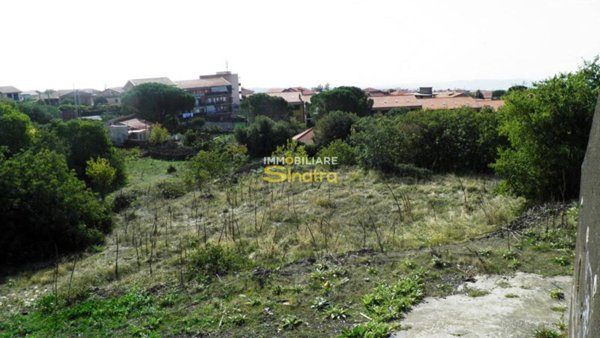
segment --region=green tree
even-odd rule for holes
[[[384,116],[376,118],[374,117],[362,118],[356,123],[355,128],[350,138],[350,143],[356,148],[356,160],[363,168],[372,169],[388,172],[395,172],[403,165],[414,163],[416,152],[412,145],[415,139],[419,134],[419,130],[410,124],[406,126],[401,124],[399,119],[395,117]]]
[[[366,116],[370,115],[373,102],[360,88],[354,87],[342,86],[331,90],[327,90],[315,95],[311,99],[311,103],[310,107],[311,115],[319,118],[333,111],[343,111],[357,114],[359,116]]]
[[[478,89],[473,95],[474,98],[477,99],[483,99],[485,98],[481,90]]]
[[[37,152],[27,150],[7,159],[0,158],[0,231],[2,235],[0,239],[0,265],[14,265],[54,257],[56,251],[63,254],[82,249],[89,245],[102,241],[104,233],[110,229],[111,219],[109,211],[68,168],[64,156],[55,152],[44,150]]]
[[[318,153],[318,157],[330,157],[328,158],[337,157],[337,165],[351,165],[356,164],[356,152],[354,148],[347,143],[340,139],[336,139],[327,146],[321,149]]]
[[[150,143],[155,145],[164,143],[168,140],[169,136],[168,130],[158,123],[152,126],[150,133],[149,139]]]
[[[66,122],[60,122],[54,125],[54,129],[56,133],[63,141],[67,148],[66,156],[69,167],[74,170],[79,178],[91,184],[91,182],[85,172],[88,160],[100,157],[108,159],[111,165],[116,171],[116,175],[113,184],[114,189],[125,182],[125,173],[124,160],[116,148],[113,147],[108,136],[107,130],[101,122],[77,119]]]
[[[254,121],[256,116],[265,116],[275,121],[282,120],[287,120],[291,116],[290,112],[290,108],[287,102],[283,98],[269,95],[262,93],[256,94],[247,97],[241,104],[241,109],[248,117],[250,121]]]
[[[496,90],[492,91],[492,97],[491,97],[493,100],[500,99],[506,94],[506,90]]]
[[[174,86],[156,83],[146,83],[137,86],[127,91],[122,94],[122,107],[125,112],[136,114],[141,117],[152,122],[160,123],[171,131],[176,130],[179,122],[179,116],[182,112],[191,110],[194,106],[195,102],[195,98],[187,92]]]
[[[285,144],[288,139],[300,131],[302,127],[298,124],[290,121],[280,121],[276,122],[269,118],[264,116],[258,116],[252,124],[247,127],[239,128],[235,130],[235,137],[238,142],[247,146],[248,154],[252,157],[268,156],[280,145]]]
[[[414,160],[414,164],[420,167],[427,168],[437,172],[455,172],[485,173],[490,171],[489,165],[495,160],[498,147],[505,145],[505,139],[497,134],[498,121],[497,114],[487,107],[479,111],[467,108],[449,110],[429,110],[409,112],[399,120],[404,127],[418,132],[412,141],[411,147],[419,153]]]
[[[103,199],[109,191],[110,191],[116,176],[116,169],[112,167],[108,159],[97,157],[99,158],[87,160],[86,174],[89,179],[91,183],[92,188],[100,194]]]
[[[314,128],[314,137],[315,143],[319,146],[324,146],[337,139],[345,140],[350,134],[353,124],[358,120],[358,116],[356,114],[339,111],[333,111],[318,120]]]
[[[525,86],[523,85],[514,85],[509,88],[507,92],[508,93],[515,91],[523,91],[529,89]]]
[[[588,141],[589,133],[600,82],[600,70],[597,57],[593,62],[587,63],[576,73],[561,74],[535,84],[532,89],[520,90],[510,90],[504,98],[505,105],[499,110],[500,124],[499,131],[509,139],[510,146],[501,150],[498,158],[494,165],[494,169],[503,179],[503,187],[509,191],[536,200],[552,200],[573,198],[579,195],[581,167]]]
[[[0,146],[5,146],[10,154],[14,154],[28,147],[32,142],[34,130],[30,118],[26,115],[18,111],[12,103],[0,102]]]
[[[40,101],[35,102],[33,101],[27,101],[25,102],[19,103],[19,110],[25,114],[29,116],[32,121],[39,124],[46,124],[55,119],[60,118],[60,114],[59,109],[55,106],[45,104]]]

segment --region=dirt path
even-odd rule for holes
[[[544,325],[548,328],[556,329],[555,323],[561,319],[566,320],[564,309],[568,309],[568,300],[570,296],[572,277],[566,276],[545,278],[535,274],[517,273],[514,277],[492,276],[478,276],[475,282],[462,284],[458,289],[481,290],[489,291],[489,294],[473,298],[464,294],[449,296],[445,298],[428,298],[410,312],[402,322],[402,326],[407,329],[395,333],[392,337],[399,338],[416,338],[427,337],[444,338],[465,337],[469,338],[482,337],[533,337],[535,329]],[[565,300],[557,300],[550,297],[551,291],[558,288],[563,291]]]

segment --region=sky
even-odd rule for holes
[[[260,88],[302,86],[311,87],[321,84],[384,88],[427,86],[502,86],[547,78],[560,72],[575,71],[583,62],[600,54],[600,0],[504,0],[500,1],[462,0],[395,1],[321,0],[288,1],[284,0],[146,1],[120,0],[5,0],[0,2],[0,31],[4,32],[0,54],[0,86],[12,85],[22,90],[89,88],[101,89],[124,85],[128,79],[166,76],[173,80],[192,79],[226,69],[239,74],[243,88]]]

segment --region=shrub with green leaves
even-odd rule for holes
[[[301,131],[302,127],[300,124],[288,121],[280,121],[276,122],[265,116],[257,116],[253,123],[246,127],[235,129],[235,138],[239,143],[247,146],[248,154],[252,157],[268,156],[279,146],[285,144],[289,138]]]
[[[167,129],[160,124],[158,123],[154,125],[153,125],[150,132],[149,141],[151,144],[156,145],[161,144],[165,142],[169,139],[169,133]]]
[[[353,124],[358,120],[357,114],[340,111],[334,111],[327,114],[318,120],[313,130],[315,143],[320,146],[325,146],[335,140],[345,140],[350,135]]]
[[[109,161],[105,158],[99,157],[95,159],[91,159],[87,161],[86,172],[86,176],[89,178],[91,187],[96,191],[103,197],[109,192],[112,186],[116,176],[116,169],[111,166]]]
[[[493,166],[496,172],[503,178],[502,189],[535,200],[564,200],[578,196],[580,191],[581,165],[586,151],[593,114],[600,86],[600,65],[597,57],[593,62],[587,63],[577,72],[561,74],[535,84],[531,89],[509,91],[504,97],[504,105],[498,113],[500,121],[500,133],[508,138],[509,146],[501,150],[498,158]]]
[[[423,277],[417,273],[412,274],[402,278],[396,283],[392,285],[384,284],[379,285],[370,293],[364,296],[362,301],[369,314],[379,321],[389,321],[401,318],[403,314],[408,311],[416,304],[422,300],[425,291]]]
[[[190,273],[198,278],[210,280],[218,275],[222,276],[232,272],[243,270],[251,267],[251,262],[248,258],[220,245],[209,244],[197,250],[190,256],[188,265]]]
[[[101,242],[104,238],[103,234],[111,228],[111,218],[108,208],[98,200],[82,181],[78,180],[68,168],[63,155],[47,150],[36,152],[29,150],[18,154],[9,159],[0,158],[0,232],[4,235],[0,236],[0,265],[9,264],[16,264],[55,257],[57,251],[60,255],[83,249],[89,245]]]
[[[33,137],[33,126],[29,117],[26,115],[18,111],[12,104],[5,102],[0,102],[0,146],[5,146],[9,154],[14,154],[27,148],[31,144]]]
[[[351,329],[346,329],[342,330],[342,334],[337,338],[388,338],[392,332],[393,328],[389,325],[384,323],[373,322],[369,322],[365,324],[360,324],[355,326]]]
[[[374,117],[362,118],[355,124],[354,131],[350,138],[350,144],[354,145],[356,153],[356,159],[359,165],[366,169],[373,169],[392,173],[397,170],[399,165],[413,163],[416,156],[416,151],[413,146],[413,140],[418,134],[418,130],[413,130],[411,126],[405,126],[400,123],[400,119],[393,117],[385,116],[376,118]]]
[[[494,162],[498,147],[505,144],[504,138],[498,135],[497,130],[498,122],[496,113],[487,107],[478,111],[470,108],[449,110],[444,109],[436,110],[412,111],[399,118],[405,129],[417,131],[411,145],[417,152],[413,163],[418,167],[427,168],[436,172],[453,172],[486,173],[490,172],[489,165]]]
[[[330,158],[335,157],[337,158],[337,165],[352,165],[356,164],[356,152],[354,148],[343,140],[338,139],[331,142],[330,144],[323,148],[318,152],[318,156],[323,158],[328,157]]]
[[[69,167],[75,171],[78,177],[89,184],[90,180],[86,173],[87,162],[91,159],[95,159],[99,157],[107,159],[115,170],[115,176],[110,190],[115,189],[125,183],[125,167],[124,156],[118,149],[114,148],[108,136],[108,132],[102,123],[94,121],[76,119],[66,122],[60,122],[52,126],[52,130],[64,143],[67,147],[65,153]]]

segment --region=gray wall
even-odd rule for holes
[[[580,194],[580,212],[578,229],[574,278],[570,315],[569,336],[573,338],[577,337],[594,338],[600,337],[600,294],[598,294],[598,276],[600,272],[600,96],[595,112],[586,154],[582,169],[582,178]]]

